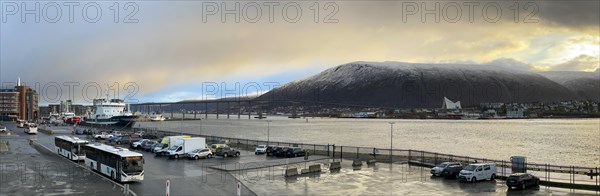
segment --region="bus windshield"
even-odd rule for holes
[[[71,152],[72,152],[77,155],[85,155],[85,151],[84,153],[83,148],[81,145],[82,144],[73,144]]]
[[[143,171],[143,161],[142,157],[125,157],[123,161],[123,172],[127,173],[128,174],[134,173],[138,173]]]

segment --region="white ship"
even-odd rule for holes
[[[113,125],[117,126],[130,127],[134,125],[136,120],[138,116],[132,114],[129,109],[126,108],[127,104],[125,104],[123,100],[117,99],[109,99],[111,100],[103,99],[94,99],[93,101],[94,111],[88,111],[83,124]]]
[[[152,114],[148,117],[150,121],[163,121],[167,119],[161,114],[155,113],[154,113]]]

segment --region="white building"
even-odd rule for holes
[[[451,110],[462,109],[460,101],[454,102],[453,102],[444,96],[444,100],[442,108],[443,109]]]

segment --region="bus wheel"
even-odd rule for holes
[[[114,171],[111,171],[111,178],[115,179],[113,178],[115,178],[114,175]]]

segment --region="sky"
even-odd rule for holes
[[[71,99],[83,103],[108,95],[132,102],[162,102],[195,99],[211,99],[237,94],[243,96],[263,93],[276,86],[315,74],[330,67],[356,61],[393,61],[423,63],[461,63],[502,66],[506,68],[530,71],[597,71],[600,57],[600,1],[481,1],[240,1],[157,1],[136,2],[106,1],[59,2],[39,1],[1,1],[0,6],[0,77],[3,87],[13,85],[17,78],[38,90],[41,96],[41,105]]]

